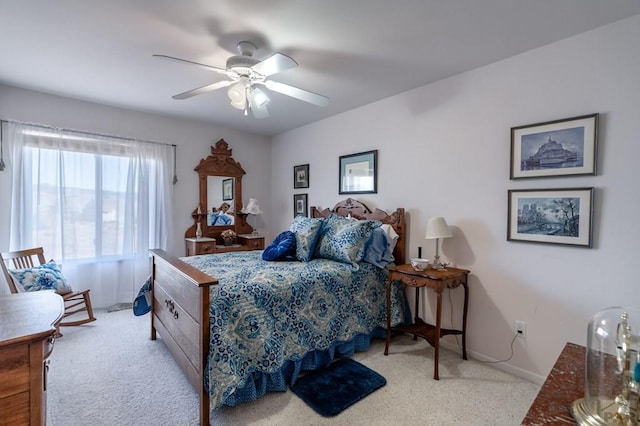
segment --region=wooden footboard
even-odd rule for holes
[[[156,340],[156,333],[159,333],[178,364],[185,373],[198,393],[200,401],[200,425],[209,426],[209,396],[204,387],[204,374],[209,346],[209,286],[217,284],[217,280],[161,250],[151,250],[152,258],[152,292],[151,339]]]

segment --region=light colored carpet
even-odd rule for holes
[[[221,409],[211,415],[211,424],[224,425],[519,425],[538,391],[538,386],[473,360],[463,361],[458,353],[441,349],[439,381],[433,380],[433,350],[422,338],[415,342],[407,334],[393,337],[389,356],[384,356],[384,341],[376,341],[369,351],[356,354],[354,358],[384,376],[388,384],[333,418],[322,418],[291,392],[272,393],[254,402]],[[57,341],[51,359],[48,396],[48,426],[132,425],[198,425],[198,403],[196,394],[160,339],[149,341],[149,315],[135,317],[130,310],[111,312],[97,310],[97,321],[83,326],[61,328],[65,336]]]

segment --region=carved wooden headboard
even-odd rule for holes
[[[389,215],[385,211],[378,209],[373,212],[364,204],[351,198],[349,198],[336,204],[332,210],[326,208],[323,210],[313,206],[311,208],[311,217],[316,218],[327,218],[331,213],[342,216],[349,216],[361,220],[377,220],[385,224],[390,224],[399,236],[394,252],[395,264],[404,264],[406,260],[406,234],[405,215],[404,208],[399,208]]]

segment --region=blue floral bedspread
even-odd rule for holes
[[[310,352],[331,349],[341,342],[348,342],[359,336],[369,337],[379,327],[386,328],[386,287],[387,271],[366,263],[351,265],[324,259],[315,259],[309,262],[270,262],[261,260],[262,251],[249,251],[187,257],[182,260],[219,280],[219,284],[210,287],[210,348],[205,379],[211,398],[211,408],[215,409],[233,400],[235,390],[242,388],[257,375],[281,372],[284,366],[303,359]],[[394,284],[392,308],[392,325],[400,324],[404,318],[402,294]]]

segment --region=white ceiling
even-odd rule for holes
[[[99,1],[77,0],[0,0],[0,83],[107,105],[202,120],[263,135],[273,135],[583,32],[640,13],[640,0],[253,0],[117,0]],[[201,68],[152,58],[152,54],[164,54],[224,68],[227,57],[236,54],[236,44],[248,39],[259,47],[255,56],[261,60],[274,52],[281,52],[294,58],[300,66],[275,75],[270,78],[330,97],[329,107],[321,108],[278,94],[270,93],[269,119],[257,120],[230,106],[225,88],[185,100],[172,100],[172,95],[220,80],[224,77]]]

